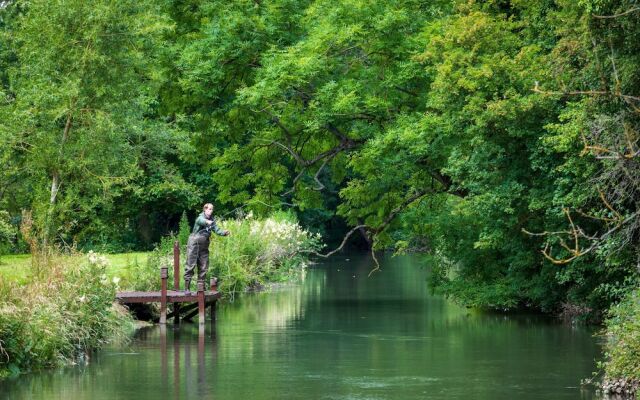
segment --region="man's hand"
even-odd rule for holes
[[[230,235],[230,231],[226,230],[225,229],[224,236],[229,236]]]

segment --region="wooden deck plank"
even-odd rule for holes
[[[131,291],[133,292],[120,292],[116,294],[116,300],[122,303],[140,303],[161,302],[161,291],[149,292]],[[185,295],[183,291],[167,290],[167,302],[179,303],[184,302],[198,302],[197,292],[192,292],[190,296]],[[205,291],[204,294],[206,300],[218,299],[221,294],[217,291]]]

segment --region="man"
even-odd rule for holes
[[[206,203],[203,208],[203,212],[196,218],[192,232],[188,239],[186,263],[184,276],[185,282],[185,294],[191,295],[190,285],[196,265],[198,266],[198,279],[204,280],[208,269],[208,263],[210,236],[212,231],[221,236],[227,236],[230,234],[228,230],[221,230],[216,224],[212,217],[213,207],[212,203]]]

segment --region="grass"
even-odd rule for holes
[[[117,281],[107,277],[107,260],[101,257],[80,257],[52,253],[32,268],[30,257],[11,257],[12,263],[7,263],[2,272],[11,271],[10,279],[0,276],[0,379],[7,376],[48,367],[71,364],[87,359],[88,354],[108,343],[128,337],[133,328],[133,319],[124,308],[114,303]]]
[[[8,282],[15,282],[21,284],[27,283],[30,279],[30,275],[31,255],[27,254],[19,255],[6,255],[0,256],[0,278]],[[150,252],[131,252],[129,253],[107,254],[105,256],[109,262],[106,273],[110,278],[117,276],[126,275],[131,266],[136,263],[142,264],[146,264]]]
[[[13,281],[23,283],[27,280],[29,273],[29,269],[31,261],[31,255],[28,254],[24,255],[10,255],[0,256],[0,277],[7,281]]]

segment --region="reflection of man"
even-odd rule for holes
[[[209,243],[210,235],[212,231],[221,236],[229,236],[229,230],[221,230],[216,224],[212,217],[213,207],[212,203],[208,203],[203,206],[203,211],[196,219],[192,233],[189,237],[187,245],[187,253],[184,277],[185,281],[185,294],[190,294],[190,285],[196,264],[198,265],[198,280],[204,280],[208,269]]]

